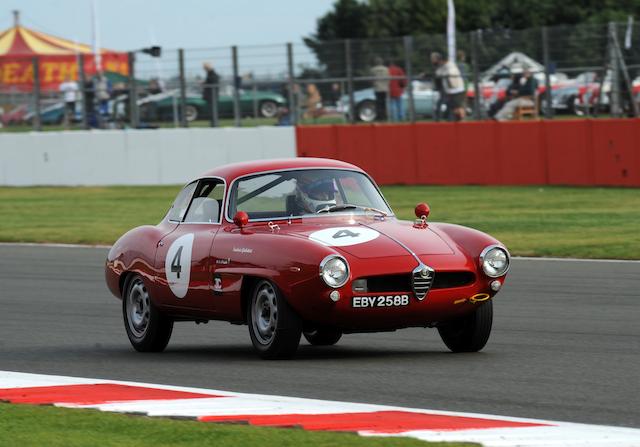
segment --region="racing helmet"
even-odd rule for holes
[[[335,195],[336,189],[333,179],[329,177],[323,177],[315,178],[303,174],[297,179],[296,186],[296,197],[301,206],[308,212],[315,213],[324,208],[336,205]]]

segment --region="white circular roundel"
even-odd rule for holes
[[[191,265],[192,249],[194,237],[194,233],[189,233],[177,238],[170,246],[165,259],[165,270],[168,284],[175,297],[182,298],[187,294],[190,278],[190,269]]]
[[[335,227],[317,231],[309,235],[309,239],[313,240],[328,246],[349,246],[368,242],[377,238],[380,233],[372,229],[361,226],[351,226],[349,227]]]

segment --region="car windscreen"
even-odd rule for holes
[[[393,214],[377,188],[367,176],[359,172],[346,170],[324,169],[306,169],[266,173],[242,178],[234,183],[230,194],[229,209],[229,218],[233,217],[237,211],[244,211],[249,215],[249,219],[275,219],[280,218],[313,216],[332,213],[356,213],[379,212],[385,214]]]

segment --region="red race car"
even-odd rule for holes
[[[430,210],[426,204],[416,206],[416,222],[398,220],[373,180],[362,169],[342,161],[298,157],[294,159],[249,162],[218,167],[184,186],[160,224],[135,228],[121,237],[110,250],[105,269],[108,288],[121,300],[125,329],[134,348],[139,351],[161,351],[167,346],[175,321],[205,322],[218,319],[248,326],[251,340],[258,354],[265,358],[290,358],[297,349],[302,334],[313,345],[334,345],[344,333],[386,331],[410,327],[436,327],[448,348],[455,352],[479,351],[486,345],[492,326],[492,297],[502,288],[510,263],[510,254],[500,242],[487,234],[458,225],[426,222]]]

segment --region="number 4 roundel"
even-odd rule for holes
[[[190,278],[190,272],[192,252],[194,237],[194,233],[189,233],[178,238],[172,243],[167,252],[165,260],[165,269],[168,285],[175,296],[179,298],[186,296],[188,290]]]

